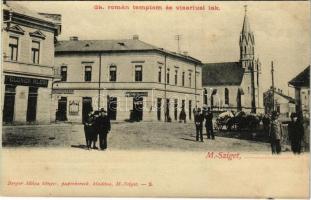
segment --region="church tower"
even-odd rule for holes
[[[254,58],[254,48],[255,44],[254,35],[250,28],[250,25],[247,13],[247,7],[245,4],[245,14],[241,33],[240,34],[240,38],[239,42],[240,48],[240,62],[242,66],[243,69],[244,67],[244,74],[243,81],[241,86],[245,92],[245,98],[244,96],[245,102],[244,101],[245,105],[246,108],[251,110],[252,113],[256,113],[256,100],[256,96],[258,96],[258,83],[257,74],[258,70],[257,63]]]

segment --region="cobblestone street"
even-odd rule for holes
[[[216,133],[216,140],[207,140],[205,130],[203,131],[204,135],[204,143],[195,141],[195,126],[191,123],[184,124],[180,123],[147,122],[131,123],[120,122],[112,124],[112,129],[108,137],[108,147],[111,151],[115,149],[122,150],[150,150],[195,151],[245,151],[249,152],[266,151],[270,151],[270,145],[266,142],[258,142],[263,140],[257,140],[251,138],[252,133],[244,133],[244,135],[249,135],[250,137],[241,137],[236,134],[228,132]],[[3,126],[3,147],[55,147],[82,148],[85,143],[83,125],[79,124],[58,124],[35,126]]]

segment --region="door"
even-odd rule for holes
[[[67,97],[61,97],[58,102],[58,110],[56,114],[56,120],[62,121],[66,121],[67,119]]]
[[[159,122],[161,119],[161,114],[162,100],[161,98],[157,98],[157,118]]]
[[[92,98],[90,97],[83,97],[82,100],[82,122],[83,124],[86,120],[89,112],[93,111],[92,104]]]
[[[143,118],[143,97],[139,96],[137,96],[133,98],[133,115],[134,121],[141,121]]]
[[[12,123],[14,118],[14,108],[15,102],[16,86],[10,85],[6,85],[5,88],[4,104],[3,107],[3,122],[8,123]]]
[[[36,87],[29,87],[28,100],[27,108],[27,112],[26,121],[28,122],[32,122],[36,121],[36,116],[37,104],[38,88]]]
[[[178,112],[177,114],[178,110],[178,99],[175,99],[174,102],[174,119],[177,120]]]
[[[189,100],[189,120],[193,119],[192,118],[192,102],[193,101]]]
[[[117,114],[117,97],[109,97],[108,95],[107,104],[108,115],[111,120],[116,120]]]

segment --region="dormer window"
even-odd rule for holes
[[[125,43],[123,42],[119,42],[117,43],[121,46],[125,46]]]

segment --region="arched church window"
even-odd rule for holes
[[[204,100],[204,104],[208,105],[207,104],[207,89],[205,87],[203,94]]]
[[[225,104],[229,105],[229,89],[227,88],[225,88]]]

